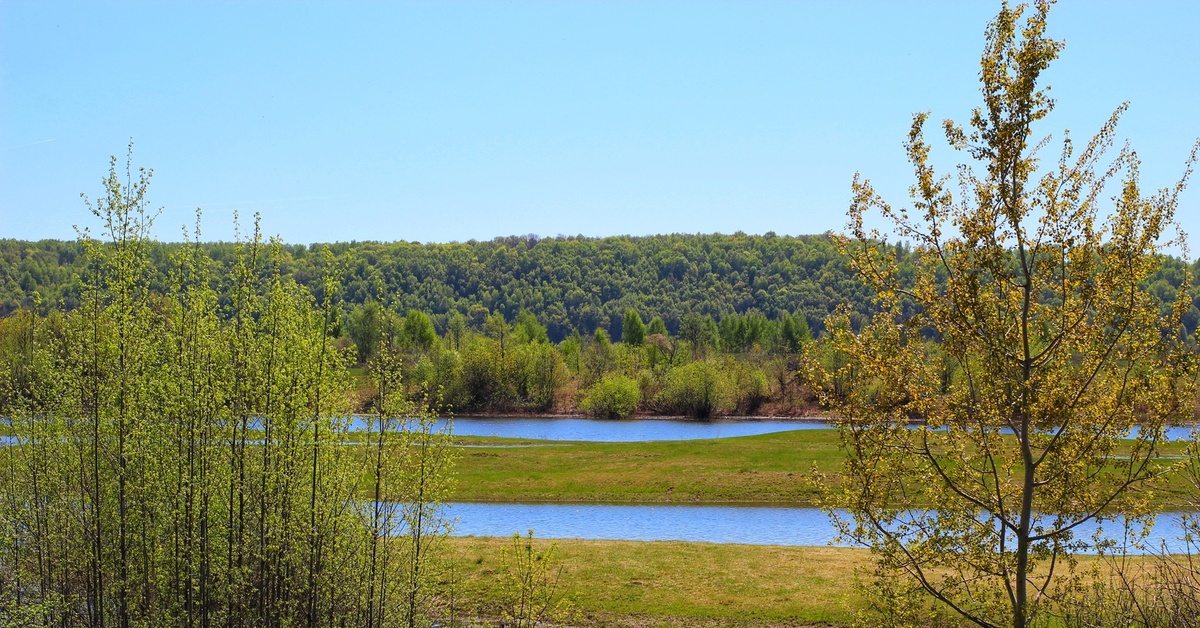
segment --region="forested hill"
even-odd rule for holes
[[[449,317],[457,311],[479,326],[489,312],[501,312],[511,321],[521,309],[529,309],[546,326],[552,340],[560,340],[576,330],[586,335],[601,327],[619,339],[625,308],[634,308],[646,319],[659,315],[673,334],[686,314],[693,313],[718,319],[727,314],[757,311],[773,319],[785,314],[802,313],[815,333],[821,330],[825,314],[845,302],[859,315],[868,317],[872,310],[870,290],[855,276],[828,236],[735,235],[674,235],[606,238],[513,236],[490,241],[442,244],[355,242],[328,245],[339,263],[346,307],[373,299],[400,313],[415,309],[430,313],[439,330],[444,330]],[[31,305],[36,291],[44,304],[72,308],[78,299],[83,247],[79,242],[0,240],[0,315]],[[283,272],[319,293],[322,245],[283,245]],[[1184,274],[1182,261],[1168,257],[1150,288],[1170,301]],[[214,261],[220,287],[228,284],[226,275],[237,252],[235,243],[209,243],[202,245]],[[164,275],[175,244],[155,244],[151,256]],[[1187,321],[1191,333],[1200,321],[1200,311],[1193,307]]]

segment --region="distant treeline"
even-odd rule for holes
[[[590,337],[598,328],[620,341],[625,310],[634,309],[647,319],[660,316],[670,334],[677,335],[684,318],[691,313],[718,321],[731,314],[760,313],[774,322],[791,315],[802,315],[815,335],[822,333],[825,316],[842,303],[850,307],[856,322],[872,315],[872,291],[857,277],[829,237],[736,234],[539,238],[533,235],[444,244],[353,242],[328,245],[335,256],[345,320],[356,305],[374,301],[402,316],[412,309],[428,313],[439,334],[445,334],[454,315],[461,314],[478,330],[490,314],[499,313],[512,322],[523,309],[534,313],[555,343],[577,334]],[[84,258],[80,242],[44,240],[38,242],[0,239],[0,317],[33,304],[70,310],[79,305]],[[283,245],[279,271],[321,298],[322,245]],[[213,281],[223,306],[227,306],[236,244],[207,242],[199,247],[215,264]],[[1170,304],[1185,276],[1185,261],[1168,256],[1150,283],[1151,292]],[[165,277],[178,244],[152,243],[149,257]],[[1200,318],[1195,302],[1185,320],[1187,334],[1194,334]],[[901,243],[896,250],[902,261],[902,271],[915,254]],[[1193,265],[1192,277],[1200,276],[1200,266]]]

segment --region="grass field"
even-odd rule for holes
[[[474,446],[462,448],[457,470],[458,478],[454,499],[472,501],[528,501],[682,503],[719,502],[810,503],[815,495],[811,486],[804,486],[803,477],[815,463],[824,471],[835,471],[842,456],[837,447],[837,433],[830,430],[804,430],[759,436],[695,441],[667,441],[636,443],[567,443],[548,441],[505,441],[501,447]],[[455,439],[460,442],[482,444],[483,439]]]
[[[700,503],[763,503],[811,505],[817,496],[815,487],[804,480],[814,467],[826,473],[837,473],[843,457],[835,430],[800,430],[762,435],[708,440],[625,443],[565,442],[479,437],[454,437],[461,446],[454,501],[559,502]],[[1167,509],[1185,508],[1192,489],[1182,477],[1173,477],[1157,490],[1155,499]],[[1172,464],[1183,448],[1180,442],[1165,445],[1163,466]]]
[[[580,613],[573,625],[606,626],[757,626],[761,627],[847,625],[864,602],[855,592],[855,570],[871,563],[866,550],[822,547],[787,547],[670,542],[589,541],[572,539],[557,541],[563,591]],[[734,503],[813,504],[817,490],[804,479],[813,468],[836,474],[843,457],[835,430],[801,430],[766,435],[708,440],[629,443],[564,442],[455,436],[460,451],[454,500],[524,502]],[[509,538],[451,538],[450,543],[467,612],[476,616],[495,616],[501,594],[499,555]],[[1180,508],[1193,490],[1181,477],[1171,477],[1156,490],[1155,499],[1166,508]],[[1182,452],[1182,443],[1166,445],[1162,465],[1171,465]],[[1096,560],[1083,556],[1081,566]]]
[[[535,549],[555,547],[554,560],[559,567],[558,592],[572,604],[577,614],[565,625],[586,626],[701,628],[721,626],[768,628],[850,625],[868,606],[856,587],[856,572],[869,571],[872,559],[866,550],[822,547],[789,547],[669,542],[594,541],[571,539],[555,541],[534,539]],[[497,618],[505,596],[500,575],[504,568],[501,551],[512,539],[467,537],[447,539],[448,554],[453,563],[459,617]],[[1077,571],[1086,577],[1095,569],[1101,574],[1110,573],[1110,566],[1091,556],[1080,556]],[[1132,558],[1130,566],[1135,574],[1141,558]]]
[[[562,570],[559,582],[563,596],[572,602],[580,615],[573,624],[613,626],[786,626],[847,623],[860,600],[853,594],[853,570],[870,559],[864,550],[811,547],[786,547],[669,542],[632,542],[564,540],[556,542],[556,556]],[[500,551],[511,539],[466,537],[449,539],[449,550],[455,561],[465,613],[480,616],[497,616],[502,592],[496,573],[501,568]],[[537,547],[549,547],[551,541],[534,539]]]

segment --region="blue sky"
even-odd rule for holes
[[[0,14],[0,238],[74,238],[73,225],[95,226],[79,195],[97,196],[111,156],[135,140],[134,163],[155,168],[150,201],[163,209],[155,231],[160,240],[177,240],[198,206],[204,209],[204,240],[232,239],[232,213],[262,212],[265,232],[299,243],[357,240],[461,241],[513,234],[588,235],[724,232],[803,234],[842,229],[852,175],[861,170],[895,205],[905,202],[910,173],[901,145],[913,111],[965,121],[978,98],[977,67],[985,23],[999,7],[998,2],[136,2],[34,2],[3,0]],[[1045,76],[1060,106],[1041,130],[1088,137],[1123,99],[1132,103],[1121,129],[1142,158],[1144,187],[1173,184],[1200,129],[1200,3],[1063,0],[1051,13],[1050,32],[1068,46]],[[1179,217],[1200,248],[1199,180],[1184,196]],[[934,156],[948,169],[958,158],[943,150]]]

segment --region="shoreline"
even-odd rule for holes
[[[726,415],[703,419],[699,419],[684,415],[637,414],[621,419],[611,419],[599,418],[583,413],[539,413],[512,411],[510,412],[477,412],[443,415],[437,418],[450,419],[518,419],[547,420],[576,419],[603,422],[621,422],[643,420],[684,421],[701,423],[716,422],[781,422],[821,424],[835,422],[838,417],[831,415]],[[363,413],[352,413],[353,417],[372,418],[376,415]]]

